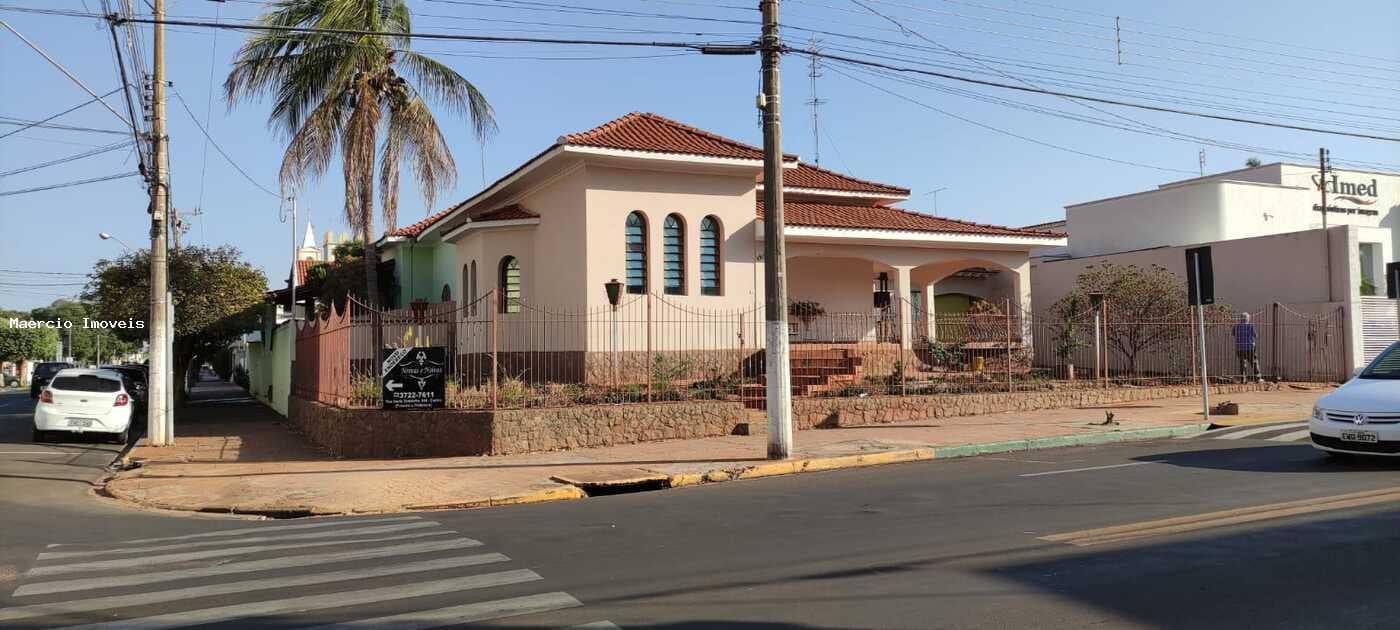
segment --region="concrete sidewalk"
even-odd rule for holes
[[[228,385],[204,383],[178,418],[177,445],[160,449],[140,444],[130,456],[142,466],[119,474],[106,485],[111,495],[146,506],[182,510],[284,514],[324,514],[483,506],[568,498],[619,490],[619,486],[656,488],[901,461],[1168,436],[1204,429],[1198,398],[1135,402],[1117,406],[945,418],[897,424],[803,431],[796,434],[796,461],[775,463],[764,460],[766,435],[659,442],[514,456],[381,460],[335,460],[311,448],[274,413]],[[1229,418],[1235,423],[1306,419],[1315,400],[1331,388],[1285,390],[1228,395],[1241,406],[1241,415]],[[1100,425],[1110,410],[1117,425]]]

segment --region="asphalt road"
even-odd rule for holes
[[[1400,497],[1379,492],[1400,486],[1396,463],[1330,463],[1303,442],[1270,440],[1297,430],[1281,429],[1236,439],[1202,438],[915,463],[507,508],[350,518],[241,522],[148,514],[95,503],[66,478],[98,472],[93,468],[60,477],[45,458],[3,459],[3,561],[15,567],[13,579],[0,578],[0,627],[45,627],[123,620],[135,627],[299,627],[360,621],[360,628],[413,621],[397,627],[429,627],[475,619],[478,627],[711,628],[1393,628],[1400,617],[1396,557],[1400,557]],[[47,499],[23,502],[30,531],[14,535],[15,488]],[[1188,517],[1284,502],[1261,520],[1232,525],[1253,512]],[[1176,516],[1172,524],[1098,530]],[[1369,495],[1333,505],[1302,499]],[[7,443],[17,419],[0,417]],[[1078,544],[1044,537],[1073,532]],[[11,485],[20,469],[30,485]]]

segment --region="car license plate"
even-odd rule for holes
[[[1345,430],[1341,432],[1341,438],[1343,441],[1364,443],[1378,443],[1378,434],[1372,431],[1356,430]]]
[[[67,419],[67,425],[71,427],[90,428],[95,420],[88,418],[77,418],[71,417]]]

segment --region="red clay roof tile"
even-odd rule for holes
[[[841,174],[812,165],[801,163],[794,169],[786,169],[783,174],[785,188],[804,188],[882,194],[903,197],[907,197],[911,191],[903,188],[856,178]],[[757,179],[761,183],[763,179],[761,173]]]
[[[540,215],[518,204],[512,204],[507,206],[486,212],[476,216],[472,217],[472,221],[477,222],[487,221],[514,220],[538,218]]]
[[[763,156],[761,149],[651,113],[634,112],[584,132],[565,135],[559,139],[559,144],[666,153],[677,153],[726,158],[761,160]]]
[[[784,206],[785,214],[785,225],[795,225],[823,227],[878,229],[997,236],[1044,237],[1056,235],[1048,232],[988,225],[928,215],[888,206],[870,205],[849,205],[801,202],[786,202]],[[757,216],[763,217],[763,204],[761,200],[757,202]]]

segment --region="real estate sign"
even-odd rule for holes
[[[439,347],[412,347],[383,350],[382,379],[382,407],[386,409],[423,409],[442,408],[445,403],[445,382],[446,348]]]

